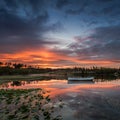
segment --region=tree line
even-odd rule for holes
[[[120,75],[120,68],[114,68],[98,67],[94,66],[90,68],[81,67],[65,68],[51,69],[53,68],[41,68],[37,66],[33,66],[20,63],[16,63],[6,62],[7,63],[0,62],[0,75],[16,75],[23,74],[21,75],[32,74],[48,73],[49,72],[51,74],[55,74],[66,75],[71,74],[78,75],[82,74],[80,75],[92,75],[90,74],[95,75]]]
[[[33,74],[46,73],[52,70],[49,68],[47,68],[43,69],[45,68],[40,68],[36,66],[33,66],[20,63],[16,63],[6,62],[7,63],[0,62],[0,75],[22,75]]]

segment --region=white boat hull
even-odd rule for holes
[[[72,81],[76,80],[81,81],[89,81],[90,79],[90,81],[94,79],[94,77],[90,77],[78,78],[72,77],[68,77],[68,80]]]

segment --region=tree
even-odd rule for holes
[[[15,69],[19,69],[23,67],[25,65],[18,63],[19,64],[15,64],[17,63],[13,64],[13,66]]]
[[[4,65],[2,64],[4,63],[0,62],[0,66]]]

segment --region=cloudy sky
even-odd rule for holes
[[[120,0],[0,0],[0,61],[7,62],[17,62],[34,65],[38,65],[41,67],[59,67],[82,66],[86,67],[89,66],[103,66],[116,67],[120,66],[120,5]]]

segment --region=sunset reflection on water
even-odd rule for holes
[[[102,81],[100,80],[96,80],[93,82],[76,82],[76,81],[71,83],[66,80],[62,80],[50,79],[52,80],[34,81],[17,81],[5,83],[4,82],[1,86],[0,84],[0,89],[24,89],[41,88],[46,91],[48,96],[49,94],[53,101],[56,101],[60,99],[64,105],[64,106],[61,111],[59,111],[63,118],[63,120],[77,120],[81,119],[88,120],[95,120],[99,118],[97,117],[101,118],[100,120],[104,119],[105,117],[105,120],[116,120],[120,119],[120,100],[119,102],[120,96],[120,79],[109,81],[100,82]],[[56,103],[59,104],[59,103],[60,102]]]
[[[113,89],[118,87],[119,89],[120,85],[120,80],[118,80],[120,79],[111,81],[97,82],[85,82],[87,81],[83,82],[79,82],[75,81],[73,82],[69,82],[66,80],[58,80],[52,79],[52,80],[36,81],[18,81],[19,83],[15,84],[17,83],[11,82],[5,83],[1,85],[0,84],[0,89],[24,89],[39,88],[46,89],[44,90],[50,91],[50,95],[53,96],[59,95],[71,92],[79,92],[86,89]]]

